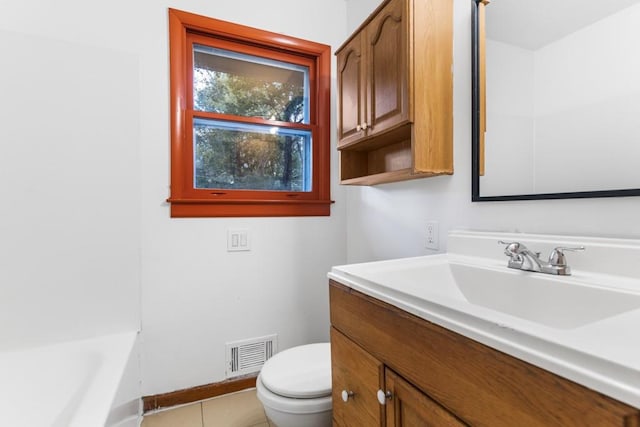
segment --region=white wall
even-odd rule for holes
[[[446,230],[456,228],[533,232],[544,232],[562,234],[602,235],[640,238],[640,223],[636,220],[640,212],[640,198],[629,198],[471,203],[471,196],[471,27],[471,0],[454,0],[455,37],[454,41],[454,175],[371,187],[351,187],[346,190],[348,209],[347,214],[348,258],[350,262],[434,253],[424,248],[426,222],[433,219],[440,222],[441,251],[446,249]],[[348,16],[364,17],[377,6],[377,0],[366,1],[369,11],[362,10],[363,0],[354,4],[351,0],[346,3]]]
[[[167,7],[171,7],[332,45],[332,51],[346,38],[345,0],[256,2],[252,0],[217,2],[154,0],[131,1],[32,0],[1,3],[0,29],[16,35],[3,35],[3,66],[19,76],[21,63],[37,62],[39,46],[51,55],[64,52],[57,63],[49,62],[47,72],[34,70],[27,75],[40,91],[47,86],[47,115],[37,116],[38,98],[25,81],[19,88],[2,73],[0,172],[2,179],[0,260],[2,344],[56,331],[56,339],[137,325],[140,308],[138,293],[142,292],[142,356],[143,394],[154,394],[224,380],[224,342],[278,332],[280,349],[303,343],[328,340],[328,294],[326,274],[331,265],[346,262],[344,196],[337,182],[337,155],[332,162],[332,197],[335,201],[331,217],[254,219],[170,219],[169,214],[169,97]],[[68,91],[68,86],[47,85],[50,70],[60,81],[69,70],[78,78],[91,79],[95,62],[112,74],[113,86],[103,86],[95,94],[85,86]],[[230,226],[249,229],[253,251],[246,253],[226,253],[226,234]],[[73,109],[78,100],[106,99],[106,106],[90,106],[106,120],[69,124],[69,112],[80,114],[86,105]],[[29,50],[10,49],[12,65],[5,60],[5,47],[16,39],[28,39]],[[57,73],[56,66],[67,67]]]
[[[0,350],[76,339],[139,328],[140,227],[139,222],[139,89],[137,56],[81,37],[68,38],[42,27],[47,10],[23,10],[26,4],[3,2],[0,17],[0,211]],[[63,18],[58,24],[68,31]]]

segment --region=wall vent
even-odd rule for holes
[[[277,334],[272,335],[227,343],[226,344],[226,378],[258,372],[267,360],[277,353]]]

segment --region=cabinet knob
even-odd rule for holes
[[[380,388],[377,392],[377,398],[379,402],[381,405],[385,405],[387,401],[391,399],[392,398],[392,394],[390,391],[386,391],[386,392],[381,389]]]
[[[350,399],[349,398],[354,396],[354,392],[352,391],[343,390],[341,393],[342,400],[345,402],[346,402]]]

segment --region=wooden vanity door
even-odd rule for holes
[[[356,344],[335,329],[331,328],[332,380],[333,416],[334,425],[344,427],[367,426],[380,426],[382,418],[382,406],[378,403],[376,393],[381,387],[381,381],[383,370],[382,364]],[[351,394],[345,403],[342,396],[343,390]]]
[[[386,405],[386,427],[461,427],[466,425],[426,395],[403,379],[390,369],[386,369],[385,374],[385,381],[386,389],[392,394]]]

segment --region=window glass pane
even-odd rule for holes
[[[307,192],[311,190],[311,132],[303,130],[295,130],[214,120],[194,119],[194,187],[198,189],[236,189]]]
[[[194,106],[196,110],[298,123],[309,123],[309,72],[308,67],[215,48],[194,44],[193,59],[194,68],[193,72]]]

